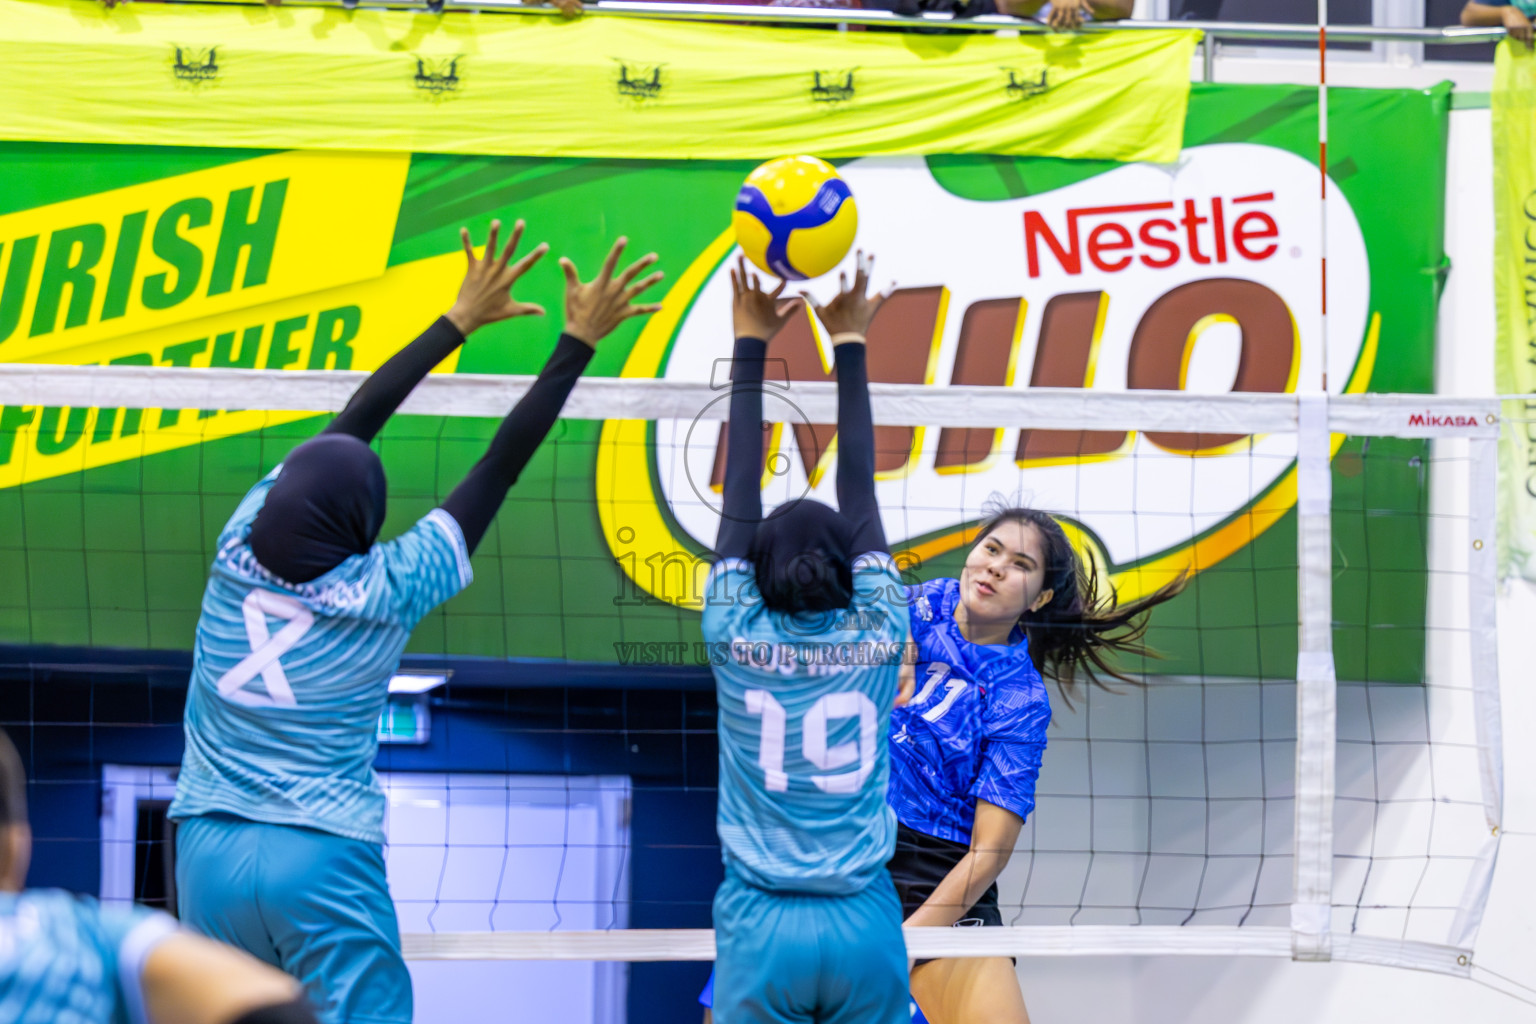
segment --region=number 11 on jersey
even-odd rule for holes
[[[951,671],[951,666],[943,663],[935,662],[929,664],[924,686],[910,702],[910,707],[919,707],[927,702],[941,683],[945,685],[946,691],[944,696],[936,706],[923,712],[921,717],[930,722],[936,722],[945,715],[964,692],[968,685],[965,680],[956,678],[944,683]]]

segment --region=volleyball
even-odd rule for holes
[[[758,267],[785,280],[803,280],[819,276],[838,266],[852,246],[857,228],[857,210],[850,188],[831,165],[813,156],[795,156],[773,160],[759,166],[748,175],[736,199],[733,223],[737,241],[746,256]]]

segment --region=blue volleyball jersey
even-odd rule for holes
[[[107,908],[90,899],[61,891],[31,891],[0,894],[0,1020],[17,1024],[143,1024],[146,1020],[141,982],[145,960],[160,941],[176,932],[176,923],[167,915],[142,908]]]
[[[854,565],[854,599],[849,609],[823,615],[784,615],[764,608],[750,563],[735,558],[718,561],[710,574],[702,621],[703,636],[710,647],[718,693],[720,760],[718,831],[727,868],[749,884],[766,890],[845,895],[860,891],[877,878],[894,851],[895,819],[886,798],[890,751],[884,737],[899,683],[900,660],[908,633],[904,588],[889,554],[861,555]]]
[[[911,634],[918,647],[917,690],[909,704],[896,709],[891,720],[892,769],[889,799],[900,821],[921,833],[969,845],[977,798],[1027,817],[1034,807],[1035,786],[1045,746],[1051,714],[1046,687],[1029,654],[1026,640],[1020,635],[1012,645],[980,645],[966,641],[953,617],[960,598],[957,579],[944,577],[909,588]]]
[[[377,723],[412,628],[431,610],[471,582],[468,551],[458,523],[444,510],[435,508],[403,535],[350,558],[312,582],[290,585],[260,566],[246,541],[252,524],[281,466],[246,495],[221,533],[196,632],[194,663],[185,713],[186,746],[170,816],[176,820],[206,813],[226,813],[261,822],[311,827],[367,842],[382,843],[385,798],[372,766],[377,753]]]

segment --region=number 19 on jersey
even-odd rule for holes
[[[860,692],[840,692],[822,695],[807,711],[801,722],[803,758],[826,774],[812,774],[809,780],[826,793],[854,793],[860,789],[873,770],[879,741],[877,708],[869,697]],[[767,690],[755,689],[745,694],[747,712],[762,717],[758,763],[765,773],[765,788],[772,793],[788,790],[789,777],[784,768],[789,721],[785,709]],[[828,746],[831,723],[848,719],[858,719],[857,740]],[[856,764],[855,771],[832,774],[835,770]]]

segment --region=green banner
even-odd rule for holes
[[[731,203],[751,161],[657,161],[367,154],[15,143],[0,145],[0,360],[366,370],[408,341],[451,301],[462,263],[457,228],[514,216],[589,273],[618,233],[659,254],[670,286],[663,312],[606,340],[588,374],[705,380],[730,343],[724,281]],[[1176,165],[972,155],[850,159],[839,166],[860,205],[860,245],[879,254],[878,274],[901,285],[870,333],[875,379],[925,384],[1282,391],[1316,387],[1322,376],[1315,91],[1289,86],[1194,86]],[[1295,672],[1294,438],[1020,430],[955,431],[882,427],[880,495],[890,538],[923,577],[957,571],[965,532],[993,491],[1056,510],[1127,596],[1184,570],[1194,574],[1189,593],[1158,613],[1150,640],[1167,656],[1149,671],[1285,679]],[[213,540],[240,495],[322,420],[255,413],[11,408],[0,409],[0,580],[0,643],[189,649]],[[423,654],[694,664],[700,555],[713,540],[716,424],[660,422],[566,420],[532,461],[474,561],[476,583],[417,629],[411,650]],[[1332,91],[1328,387],[1336,391],[1430,392],[1439,283],[1448,89]],[[1426,442],[1339,438],[1335,450],[1336,638],[1340,678],[1419,681],[1424,661]],[[397,416],[379,442],[392,485],[386,537],[425,513],[483,452],[495,422]],[[549,352],[559,323],[500,324],[476,335],[444,372],[535,373]],[[829,434],[789,418],[774,440],[786,474],[764,490],[770,504],[784,487],[830,495]],[[774,341],[794,381],[825,375],[807,323]],[[551,261],[529,278],[518,297],[559,310],[561,278]]]
[[[1496,315],[1496,385],[1500,394],[1536,394],[1536,248],[1536,59],[1529,48],[1506,39],[1497,49],[1491,106],[1494,159],[1494,280]],[[1501,434],[1501,574],[1513,572],[1536,581],[1536,397],[1506,403],[1507,428]]]

